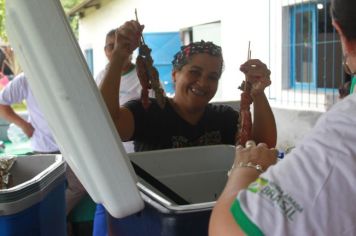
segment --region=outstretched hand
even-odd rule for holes
[[[271,83],[270,76],[271,72],[270,71],[264,63],[257,59],[251,59],[246,62],[240,66],[240,69],[246,76],[249,86],[251,86],[251,96],[253,97],[264,92],[264,89],[270,85]]]
[[[124,59],[130,56],[133,52],[139,45],[139,42],[142,35],[142,33],[144,26],[139,24],[137,21],[132,20],[124,23],[123,25],[116,29],[115,36],[115,44],[113,53],[114,57],[118,57]]]

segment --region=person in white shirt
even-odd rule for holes
[[[59,148],[54,138],[42,112],[39,107],[37,102],[31,90],[26,77],[24,73],[20,73],[9,83],[0,91],[0,117],[20,127],[22,130],[30,139],[32,149],[35,154],[59,154],[60,152]],[[84,188],[68,165],[67,164],[66,173],[67,182],[68,184],[66,190],[66,213],[68,214],[86,193]],[[28,115],[28,120],[25,120],[12,109],[11,105],[15,103],[19,103],[24,100],[26,100]]]
[[[0,94],[0,117],[16,125],[21,128],[26,135],[31,138],[30,140],[32,148],[35,152],[47,153],[58,152],[59,149],[51,133],[47,123],[42,113],[39,109],[38,105],[30,89],[25,75],[22,73],[17,76],[8,84],[3,89]],[[25,99],[28,111],[28,120],[25,120],[12,109],[11,105],[15,103],[20,103]]]
[[[136,66],[132,61],[132,55],[126,62],[126,64],[123,69],[121,74],[120,89],[118,92],[119,94],[119,104],[122,105],[131,100],[139,99],[141,95],[141,90],[142,88],[139,79],[137,75]],[[114,48],[115,38],[115,28],[107,33],[106,38],[104,49],[105,54],[110,64],[111,57]],[[105,75],[107,71],[108,64],[103,70],[99,72],[95,79],[96,84],[99,86]],[[123,144],[127,153],[134,152],[134,146],[132,141],[127,142],[123,142]],[[149,97],[154,97],[153,90],[149,89]]]
[[[320,118],[313,129],[295,149],[276,165],[276,150],[267,148],[266,144],[261,143],[256,146],[252,140],[246,148],[238,147],[236,153],[235,164],[230,173],[228,181],[212,212],[209,229],[209,235],[213,236],[218,235],[330,235],[356,235],[356,208],[353,200],[356,195],[356,147],[355,143],[356,135],[354,128],[356,124],[356,94],[350,94],[334,106]],[[339,34],[343,52],[345,71],[354,77],[356,73],[356,0],[331,0],[332,23]]]

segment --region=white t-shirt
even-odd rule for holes
[[[120,105],[124,104],[128,101],[136,99],[139,99],[141,95],[141,91],[142,87],[141,86],[137,75],[136,66],[130,70],[130,71],[125,74],[121,76],[120,86],[119,97]],[[107,71],[107,68],[106,68],[100,72],[95,79],[96,84],[99,86],[105,75]]]
[[[34,132],[31,138],[31,144],[34,151],[43,152],[54,152],[59,150],[59,149],[52,135],[48,125],[42,113],[39,108],[37,103],[28,84],[27,80],[23,72],[12,80],[0,93],[0,104],[6,105],[10,105],[14,103],[19,103],[26,99],[28,114],[28,122],[30,122],[34,128]]]
[[[131,100],[139,99],[141,95],[141,90],[142,88],[140,84],[139,79],[137,75],[136,66],[134,66],[130,71],[125,74],[121,76],[120,86],[119,97],[120,105],[122,105]],[[105,69],[100,72],[99,73],[95,79],[96,84],[99,86],[104,77],[107,72],[107,66]],[[133,141],[128,141],[130,142],[123,142],[123,144],[127,153],[134,152],[134,148]],[[149,96],[152,97],[154,96],[152,90],[149,91]]]
[[[349,96],[337,104],[320,118],[313,129],[295,149],[276,165],[270,168],[255,182],[250,185],[248,189],[240,192],[231,209],[234,216],[241,228],[249,235],[339,235],[356,235],[356,206],[355,202],[356,190],[356,94]]]

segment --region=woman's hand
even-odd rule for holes
[[[126,22],[116,30],[115,35],[115,43],[114,47],[113,56],[114,58],[124,60],[128,58],[139,45],[139,42],[142,35],[142,33],[144,26],[139,24],[137,21],[132,20]]]
[[[251,88],[251,97],[253,98],[257,95],[263,93],[265,88],[269,86],[271,83],[270,76],[271,72],[270,71],[264,63],[257,59],[251,59],[246,62],[240,66],[240,70],[246,75],[247,81],[250,84]]]
[[[275,164],[277,161],[278,151],[274,148],[269,149],[266,143],[260,143],[256,146],[255,142],[251,140],[250,140],[246,142],[246,149],[241,146],[237,146],[236,151],[234,165],[236,167],[238,167],[240,162],[246,164],[250,162],[251,163],[255,165],[260,165],[264,171],[270,166]]]
[[[276,149],[268,149],[266,144],[261,143],[256,146],[255,142],[251,140],[246,142],[246,149],[239,145],[236,149],[235,162],[234,164],[235,168],[232,168],[228,181],[222,193],[214,206],[211,216],[209,226],[209,235],[244,235],[243,231],[238,226],[230,211],[232,204],[241,190],[247,188],[251,183],[257,179],[260,174],[259,169],[253,170],[254,166],[238,167],[238,163],[251,163],[254,165],[261,165],[264,170],[265,170],[271,165],[275,164],[277,160],[276,157],[277,153]]]

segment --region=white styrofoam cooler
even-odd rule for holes
[[[177,210],[181,211],[188,210],[192,210],[196,208],[198,203],[200,208],[204,205],[208,207],[212,206],[217,199],[226,183],[227,179],[227,172],[231,167],[234,160],[235,147],[230,145],[214,145],[212,146],[205,146],[174,149],[169,149],[153,151],[133,153],[129,154],[130,160],[139,166],[163,184],[168,187],[188,202],[190,203],[186,205],[181,205],[177,204],[146,181],[139,176],[139,186],[141,191],[157,199],[163,205],[172,211]]]
[[[231,168],[235,155],[235,147],[228,145],[216,145],[214,146],[207,146],[153,151],[129,154],[130,160],[134,163],[134,167],[138,176],[139,181],[138,185],[142,196],[145,202],[145,208],[140,212],[124,218],[117,219],[109,214],[107,214],[108,224],[108,231],[113,235],[123,235],[132,236],[137,235],[158,236],[156,235],[169,236],[181,235],[190,236],[204,236],[208,234],[208,225],[211,211],[218,197],[222,191],[227,181],[227,172]],[[178,199],[175,195],[179,196],[178,203],[174,200]],[[137,166],[141,169],[137,172]],[[170,191],[174,192],[173,196]],[[167,187],[169,190],[167,195]]]

